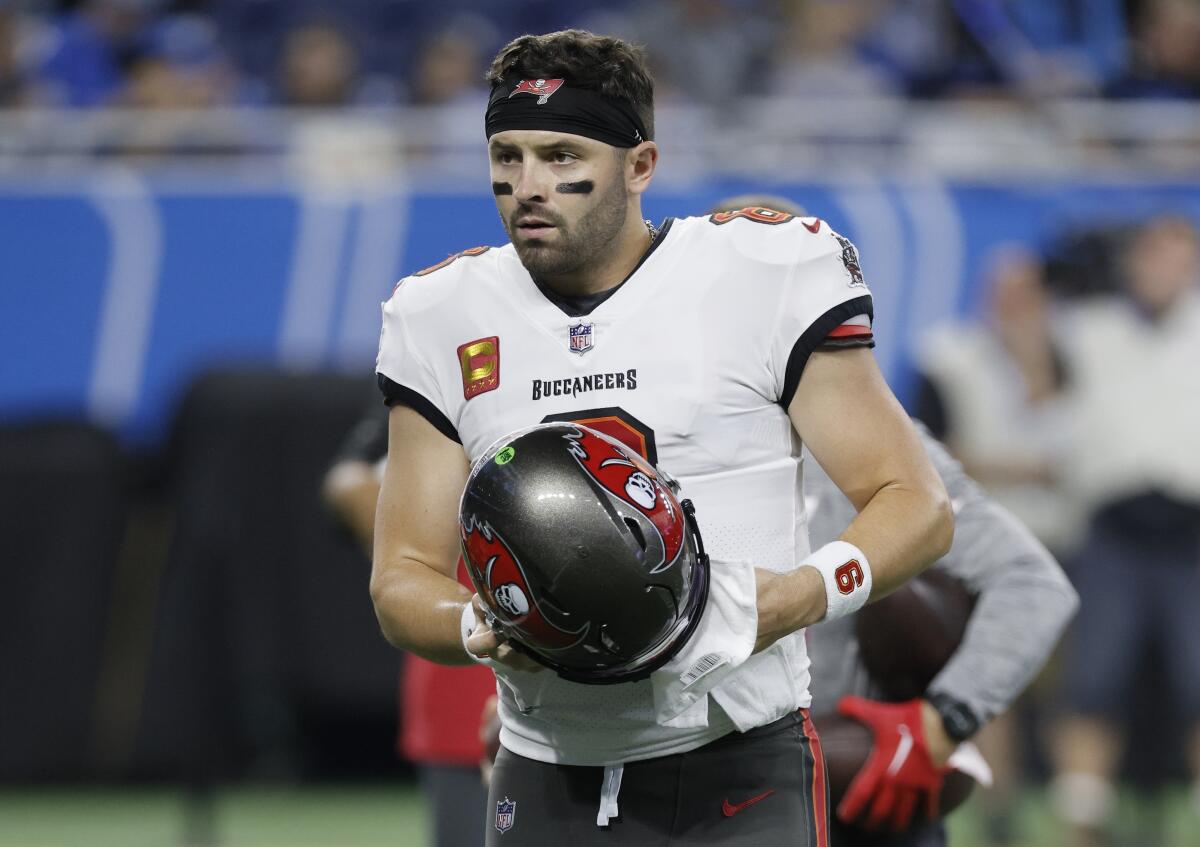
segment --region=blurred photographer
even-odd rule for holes
[[[1183,743],[1193,781],[1194,807],[1200,812],[1200,619],[1193,606],[1200,593],[1200,261],[1200,244],[1194,224],[1182,218],[1166,216],[1151,220],[1134,236],[1123,256],[1124,294],[1085,303],[1064,327],[1073,401],[1077,410],[1077,435],[1068,454],[1068,480],[1086,505],[1091,522],[1073,576],[1082,601],[1065,673],[1069,713],[1054,733],[1055,805],[1079,845],[1096,844],[1110,823],[1116,797],[1113,781],[1123,753],[1123,727],[1148,643],[1158,644],[1173,706],[1191,729]],[[1165,706],[1152,716],[1159,723],[1168,710]]]

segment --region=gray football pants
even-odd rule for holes
[[[690,752],[625,764],[618,800],[619,814],[603,827],[597,825],[604,768],[546,764],[525,758],[502,748],[493,771],[485,824],[487,847],[587,847],[591,845],[653,847],[695,845],[828,847],[828,798],[824,769],[816,734],[804,710],[745,733],[733,733]]]

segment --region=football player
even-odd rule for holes
[[[976,599],[965,638],[921,698],[901,704],[883,704],[879,684],[871,679],[860,657],[853,617],[823,623],[807,630],[814,715],[837,710],[869,725],[875,737],[874,751],[837,807],[831,830],[837,845],[870,844],[879,847],[940,847],[946,836],[935,805],[950,755],[989,721],[1007,710],[1046,662],[1079,605],[1078,596],[1056,559],[1009,511],[990,499],[928,430],[918,423],[917,430],[952,499],[956,533],[950,551],[931,568],[959,580]],[[807,461],[804,478],[804,495],[812,544],[835,538],[855,515],[853,506],[816,462]],[[721,201],[711,211],[717,213],[750,206],[763,206],[801,216],[805,210],[786,197],[745,195]],[[901,767],[891,767],[905,731],[915,741]]]
[[[641,216],[641,197],[656,172],[652,83],[641,51],[620,40],[573,30],[515,39],[493,61],[485,123],[493,193],[511,243],[499,248],[473,248],[401,281],[386,304],[377,371],[390,412],[389,459],[378,504],[371,592],[382,630],[393,644],[444,664],[486,661],[497,673],[502,746],[491,779],[487,843],[506,845],[704,843],[828,843],[827,797],[818,743],[805,710],[810,701],[804,627],[842,617],[901,585],[949,549],[953,523],[948,497],[910,422],[884,382],[870,351],[872,302],[854,246],[822,221],[759,209],[649,224]],[[678,480],[697,512],[712,561],[710,602],[739,612],[723,622],[748,634],[669,681],[650,679],[610,685],[580,685],[542,670],[486,625],[479,606],[454,578],[460,535],[458,503],[473,462],[508,432],[549,420],[584,422],[626,443]],[[800,443],[804,442],[859,512],[836,540],[814,551],[808,545],[801,491]],[[605,598],[619,615],[622,598]]]
[[[1044,665],[1077,607],[1079,598],[1057,562],[1037,539],[1003,507],[991,500],[932,436],[920,427],[926,447],[951,495],[957,528],[951,551],[932,567],[961,581],[976,600],[961,644],[921,698],[899,704],[880,702],[880,690],[861,665],[852,617],[823,624],[809,629],[814,714],[835,710],[866,723],[874,732],[875,748],[837,807],[833,841],[840,845],[870,844],[891,847],[937,847],[946,843],[936,804],[951,754],[993,718],[1006,710]],[[813,541],[834,537],[854,508],[815,462],[806,467],[805,496]],[[906,730],[915,743],[900,767],[892,767]],[[863,829],[873,829],[886,835],[870,838]]]

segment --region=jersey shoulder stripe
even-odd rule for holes
[[[851,322],[847,322],[836,327],[828,333],[827,339],[843,339],[869,337],[873,335],[871,327]]]

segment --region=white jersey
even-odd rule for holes
[[[469,251],[400,282],[385,307],[377,369],[388,401],[409,404],[449,437],[459,441],[472,462],[496,440],[518,428],[551,420],[575,420],[621,438],[677,479],[693,503],[717,583],[721,570],[742,562],[780,572],[795,569],[809,552],[801,484],[801,450],[786,412],[809,354],[831,337],[869,334],[871,303],[852,244],[817,219],[750,211],[667,221],[647,255],[623,284],[585,315],[571,317],[537,286],[511,246]],[[548,672],[529,674],[498,667],[502,744],[520,755],[543,761],[595,766],[685,752],[733,730],[760,726],[808,704],[808,662],[802,631],[751,657],[710,692],[707,719],[685,728],[657,724],[649,681],[597,686],[569,683]]]

